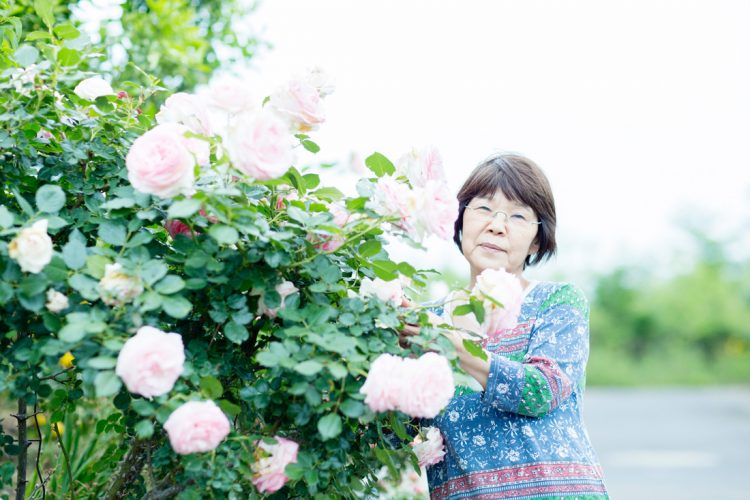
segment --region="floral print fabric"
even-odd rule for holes
[[[552,498],[608,498],[601,469],[583,424],[582,404],[588,348],[588,304],[580,290],[569,284],[540,282],[525,297],[517,327],[504,331],[499,337],[483,340],[485,349],[491,353],[491,365],[486,389],[479,393],[461,387],[441,415],[422,425],[436,425],[443,435],[446,447],[445,459],[427,470],[432,498],[518,498],[529,499]]]

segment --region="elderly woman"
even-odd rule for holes
[[[593,499],[608,498],[601,469],[585,428],[582,415],[585,369],[589,351],[587,301],[579,289],[566,283],[528,281],[523,275],[525,268],[550,257],[556,250],[556,216],[553,195],[547,178],[536,164],[523,156],[504,154],[488,158],[473,171],[458,193],[459,211],[453,239],[470,266],[470,288],[484,269],[503,269],[519,278],[524,289],[524,296],[517,327],[480,341],[487,355],[486,361],[467,353],[459,334],[453,338],[462,368],[475,380],[475,388],[462,388],[438,418],[427,423],[438,427],[444,439],[446,450],[445,460],[427,469],[432,498],[518,498]],[[437,310],[459,327],[468,316],[451,317],[454,307],[449,297],[444,310]]]

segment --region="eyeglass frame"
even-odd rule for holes
[[[506,212],[501,210],[491,211],[489,215],[490,215],[488,222],[493,221],[497,215],[497,214],[502,213],[505,217],[504,223],[508,226],[511,225],[511,215]],[[472,207],[467,203],[463,205],[464,209],[469,209],[475,212],[483,208],[490,208],[485,206]],[[542,225],[542,220],[532,221],[528,221],[524,219],[524,223],[531,225]]]

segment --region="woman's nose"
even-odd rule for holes
[[[489,221],[488,225],[488,229],[493,232],[503,234],[507,231],[507,217],[502,213],[495,213],[491,220]]]

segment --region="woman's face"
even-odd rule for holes
[[[538,231],[538,225],[533,223],[539,221],[538,217],[531,208],[519,202],[509,201],[499,189],[491,198],[475,197],[468,204],[463,216],[462,251],[470,265],[472,283],[481,272],[488,268],[497,269],[501,268],[521,278],[526,257],[535,253],[538,249],[536,238]]]

